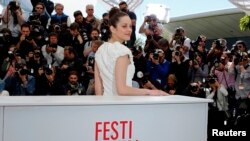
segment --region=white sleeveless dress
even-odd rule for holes
[[[119,42],[109,43],[110,42],[105,42],[104,44],[99,47],[95,55],[95,62],[96,62],[100,72],[100,76],[102,80],[104,89],[104,91],[103,95],[108,96],[114,95],[118,95],[117,92],[115,77],[115,67],[117,59],[121,56],[128,55],[130,62],[127,69],[126,82],[127,86],[131,86],[132,88],[132,79],[134,75],[135,71],[135,68],[133,60],[133,56],[131,50],[127,47]]]

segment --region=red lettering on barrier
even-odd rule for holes
[[[120,123],[122,127],[122,139],[125,139],[125,124],[129,122],[127,121],[120,121]]]
[[[132,137],[132,121],[129,121],[129,139],[133,138]]]
[[[107,124],[110,124],[110,122],[104,122],[104,126],[102,127],[104,127],[103,134],[103,139],[105,140],[109,140],[109,137],[107,137],[107,132],[111,131],[110,130],[107,126]]]
[[[117,140],[118,138],[119,133],[118,133],[117,129],[116,129],[119,124],[117,121],[113,121],[115,122],[112,122],[111,127],[111,131],[112,129],[114,133],[115,134],[111,135],[111,139],[113,140]]]
[[[102,141],[117,140],[132,141],[133,129],[133,123],[132,121],[128,121],[124,120],[125,121],[112,121],[96,122],[95,128],[95,141]],[[138,141],[137,139],[136,141]]]
[[[96,129],[95,127],[96,131],[94,132],[96,132],[95,136],[95,140],[98,141],[98,138],[99,132],[102,132],[102,130],[100,130],[98,125],[102,124],[102,122],[96,122]]]

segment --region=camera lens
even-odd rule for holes
[[[157,59],[158,61],[159,55],[158,53],[154,53],[153,56],[153,57],[156,61]]]

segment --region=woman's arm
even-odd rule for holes
[[[98,95],[103,95],[103,87],[102,78],[101,80],[99,69],[96,63],[95,62],[95,66],[94,70],[95,68],[94,72],[95,86],[95,94]]]
[[[123,55],[125,56],[121,56],[117,59],[115,67],[115,76],[116,84],[118,95],[126,96],[124,95],[131,96],[135,96],[152,95],[166,95],[168,94],[164,92],[159,90],[155,90],[141,89],[131,87],[126,85],[126,80],[127,68],[130,63],[128,55]]]

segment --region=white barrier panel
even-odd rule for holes
[[[2,141],[205,141],[207,136],[207,117],[208,103],[211,100],[179,96],[155,97],[124,97],[80,96],[61,96],[59,97],[0,97],[0,122],[3,132],[0,132]],[[2,126],[2,121],[5,124]]]

